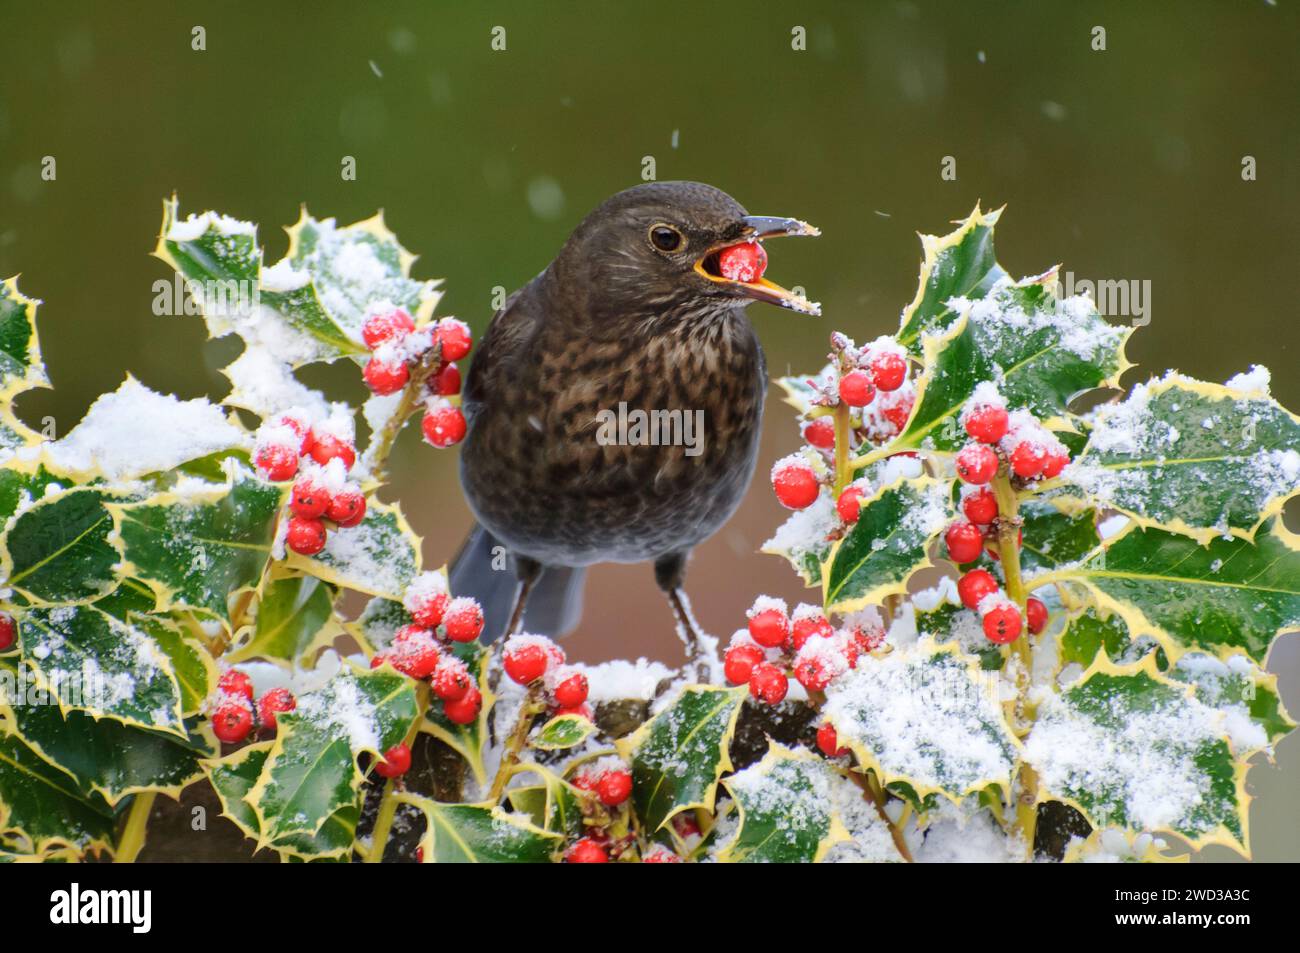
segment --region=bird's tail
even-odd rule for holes
[[[482,640],[489,643],[505,633],[519,586],[515,569],[515,561],[489,532],[480,526],[475,526],[452,561],[449,574],[450,589],[454,596],[471,596],[479,602],[485,618]],[[544,569],[532,588],[525,610],[523,629],[528,633],[558,637],[566,634],[576,627],[581,618],[585,568],[550,567]]]

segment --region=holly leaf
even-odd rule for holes
[[[1070,513],[1063,512],[1050,503],[1027,499],[1020,507],[1019,514],[1023,519],[1023,543],[1020,555],[1022,570],[1029,572],[1051,569],[1078,561],[1091,553],[1100,541],[1096,527],[1096,511],[1089,508]]]
[[[519,774],[535,774],[542,778],[543,784],[511,787],[507,793],[515,810],[530,814],[534,824],[546,830],[562,833],[570,837],[581,836],[587,830],[583,820],[582,802],[583,794],[574,786],[540,765],[527,764],[520,767]]]
[[[560,715],[551,719],[529,739],[529,745],[540,750],[558,750],[575,747],[580,744],[595,731],[595,725],[588,719],[580,715]]]
[[[1224,712],[1229,741],[1237,758],[1244,760],[1259,751],[1267,749],[1296,726],[1282,704],[1277,687],[1277,676],[1266,672],[1243,655],[1237,654],[1222,660],[1203,653],[1190,652],[1185,654],[1165,674],[1176,681],[1192,685],[1196,699],[1207,706]]]
[[[372,499],[368,501],[364,519],[355,527],[341,528],[328,534],[325,549],[311,557],[289,551],[285,566],[316,577],[337,586],[400,602],[405,589],[421,569],[421,543],[396,505],[384,504]]]
[[[479,718],[467,725],[458,724],[447,718],[441,704],[432,704],[427,707],[422,730],[443,741],[465,759],[479,784],[485,784],[487,777],[484,762],[484,751],[488,738],[488,722],[496,697],[489,686],[488,669],[491,657],[491,649],[477,642],[455,643],[450,647],[454,655],[465,663],[471,676],[475,679],[482,697]]]
[[[55,767],[35,753],[17,735],[0,733],[0,835],[15,835],[23,841],[29,852],[38,854],[62,844],[85,852],[93,847],[111,848],[114,825],[113,810],[99,795],[83,796],[70,775]]]
[[[106,506],[112,498],[109,494],[90,488],[74,488],[61,492],[48,493],[15,518],[0,542],[0,575],[7,577],[9,584],[34,602],[48,604],[92,601],[111,591],[121,577],[121,554],[110,541],[114,523]]]
[[[841,744],[852,749],[862,767],[874,769],[885,784],[900,780],[910,785],[919,800],[936,791],[955,802],[967,795],[994,784],[1007,791],[1019,757],[1019,743],[1005,719],[994,673],[982,672],[974,660],[959,655],[955,646],[923,642],[894,651],[884,658],[868,658],[830,684],[823,712],[836,729]]]
[[[922,609],[913,605],[918,635],[931,638],[936,644],[952,643],[964,653],[978,659],[980,668],[986,671],[1000,670],[1006,660],[1000,647],[989,642],[984,633],[981,620],[977,613],[967,609],[959,603],[946,601],[929,610]]]
[[[1279,514],[1286,501],[1300,491],[1300,421],[1264,392],[1238,390],[1172,374],[1134,389],[1126,401],[1099,408],[1085,451],[1061,477],[1102,505],[1122,512],[1143,524],[1190,535],[1203,543],[1226,533],[1251,539],[1263,522]]]
[[[426,831],[421,842],[425,863],[549,863],[565,842],[561,834],[545,830],[489,804],[454,804],[438,802],[406,791],[396,796],[398,803],[410,805],[423,813],[426,823]]]
[[[32,388],[50,386],[42,361],[36,329],[36,311],[41,302],[23,295],[18,288],[18,279],[16,275],[0,283],[0,405],[7,410],[16,395]]]
[[[1038,775],[1040,799],[1062,799],[1079,809],[1094,827],[1115,826],[1135,831],[1171,830],[1200,847],[1207,843],[1221,843],[1248,854],[1245,831],[1247,798],[1244,791],[1246,764],[1234,760],[1220,713],[1197,701],[1191,689],[1159,674],[1151,655],[1134,665],[1119,667],[1099,655],[1090,669],[1067,690],[1046,696],[1038,706],[1037,719],[1025,743],[1025,756]]]
[[[822,584],[822,566],[830,554],[833,544],[829,536],[839,529],[840,523],[833,501],[828,493],[822,493],[813,504],[802,510],[791,513],[772,538],[762,545],[762,552],[784,557],[808,587]]]
[[[826,761],[805,751],[794,751],[772,741],[764,758],[759,762],[722,780],[740,812],[738,832],[719,853],[718,861],[726,863],[818,863],[836,843],[852,839],[831,807],[831,786],[834,773]]]
[[[1113,661],[1124,661],[1132,649],[1133,641],[1128,627],[1120,615],[1112,614],[1104,616],[1091,606],[1069,617],[1058,640],[1058,650],[1062,664],[1074,663],[1086,668],[1090,666],[1099,652],[1104,650],[1107,657]]]
[[[381,651],[389,645],[398,629],[413,622],[412,618],[400,601],[375,596],[369,600],[358,617],[350,623],[345,624],[345,629],[364,647],[371,652]]]
[[[169,619],[132,611],[129,617],[130,623],[148,634],[168,659],[180,690],[182,715],[189,717],[198,713],[220,677],[210,652],[195,638],[186,635],[179,625]]]
[[[952,506],[947,483],[924,477],[919,479],[905,479],[880,489],[862,501],[859,519],[844,538],[836,544],[823,568],[823,600],[828,612],[846,614],[870,605],[879,604],[887,596],[905,592],[908,579],[919,569],[932,565],[928,555],[929,546],[951,520]]]
[[[618,752],[632,766],[633,784],[632,803],[646,830],[655,833],[678,812],[698,807],[712,812],[718,781],[723,773],[731,769],[729,748],[746,691],[742,688],[725,689],[701,685],[685,686],[657,715],[643,724],[632,736],[617,741]]]
[[[233,663],[259,657],[290,668],[310,659],[317,650],[328,644],[342,630],[334,621],[333,609],[334,589],[312,576],[288,576],[271,581],[259,601],[257,616],[247,642],[238,646],[227,657]]]

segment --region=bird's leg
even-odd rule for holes
[[[516,572],[520,585],[513,610],[506,631],[506,637],[518,634],[521,629],[525,610],[528,597],[542,570],[541,564],[531,559],[521,556],[515,556]]]
[[[654,564],[656,582],[666,596],[676,618],[678,634],[684,645],[687,661],[683,671],[696,681],[707,681],[709,665],[701,641],[701,633],[690,611],[682,586],[687,553],[681,552],[660,557]]]

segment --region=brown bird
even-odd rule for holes
[[[763,351],[743,309],[754,299],[817,315],[817,305],[759,276],[748,282],[722,277],[723,252],[732,246],[778,235],[816,235],[818,230],[795,219],[752,216],[727,193],[697,182],[643,184],[614,195],[584,219],[546,270],[509,297],[483,336],[467,378],[463,406],[469,429],[460,454],[461,482],[478,524],[452,564],[452,592],[477,597],[486,612],[485,640],[522,628],[537,634],[562,635],[580,619],[583,568],[596,562],[653,562],[657,585],[667,594],[690,657],[698,659],[698,635],[681,590],[689,550],[716,532],[738,507],[754,472],[767,379]]]

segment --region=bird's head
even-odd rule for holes
[[[552,275],[569,295],[586,292],[588,311],[609,317],[652,313],[688,316],[720,312],[756,300],[812,315],[821,314],[819,305],[758,275],[749,281],[723,276],[727,248],[782,235],[818,235],[818,229],[793,218],[752,216],[730,196],[715,187],[693,182],[659,182],[640,185],[616,194],[588,215],[571,236],[552,267]]]

